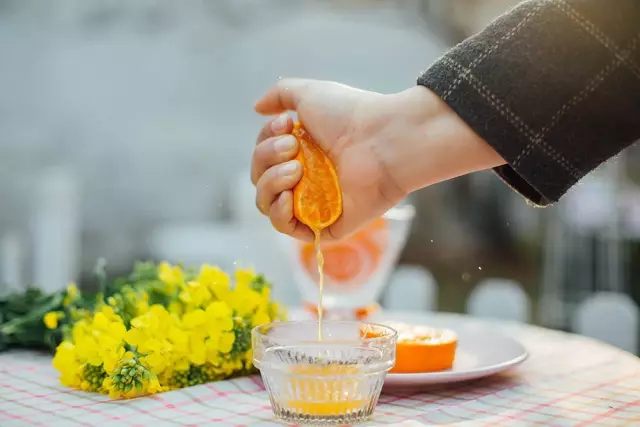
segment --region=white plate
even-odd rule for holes
[[[411,323],[453,329],[458,335],[458,346],[453,368],[449,370],[429,373],[401,374],[387,374],[385,382],[385,388],[402,387],[408,387],[432,384],[439,384],[466,381],[486,377],[513,368],[526,360],[528,356],[526,349],[516,340],[499,331],[517,330],[517,324],[496,320],[479,319],[471,316],[458,314],[409,311],[384,311],[372,317],[371,321],[385,324],[385,320]],[[291,319],[300,320],[310,318],[309,314],[300,309],[289,312]]]
[[[517,341],[497,331],[495,325],[470,318],[461,316],[435,316],[431,319],[408,319],[404,316],[385,316],[379,320],[383,324],[386,317],[392,320],[417,322],[437,327],[444,327],[454,330],[458,335],[458,346],[456,356],[452,370],[427,373],[397,374],[388,374],[385,381],[385,386],[393,387],[448,383],[472,380],[492,375],[514,367],[526,360],[528,354],[524,347]]]

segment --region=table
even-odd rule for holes
[[[384,391],[374,417],[367,425],[396,425],[415,426],[439,424],[499,426],[538,425],[568,426],[607,425],[640,425],[640,359],[610,346],[584,337],[527,325],[481,320],[463,316],[466,322],[487,323],[519,340],[530,351],[530,359],[512,371],[473,382],[424,387],[417,391]],[[32,425],[95,425],[160,426],[209,424],[235,426],[257,425],[262,426],[280,425],[272,416],[267,395],[258,376],[233,379],[126,401],[112,401],[104,396],[67,389],[58,384],[56,373],[50,366],[50,357],[36,352],[14,351],[0,355],[0,426]],[[392,312],[400,320],[408,320],[445,322],[449,319],[460,319],[463,315]]]

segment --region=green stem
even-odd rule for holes
[[[0,334],[8,336],[20,331],[21,327],[27,324],[37,322],[41,322],[46,313],[59,307],[62,303],[63,297],[62,293],[58,293],[51,296],[51,297],[48,301],[24,315],[13,319],[1,325],[0,326]]]

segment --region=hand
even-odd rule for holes
[[[267,115],[281,114],[264,126],[259,135],[252,161],[252,181],[257,187],[256,203],[261,212],[269,217],[274,227],[279,231],[300,239],[311,240],[312,231],[293,216],[292,190],[302,175],[302,166],[294,159],[298,149],[296,139],[288,134],[292,131],[293,121],[286,111],[295,111],[299,119],[318,144],[334,162],[343,194],[343,212],[340,218],[324,232],[323,238],[336,239],[344,237],[385,212],[414,190],[458,175],[504,163],[495,152],[466,126],[453,111],[435,95],[423,87],[416,87],[397,94],[387,95],[360,90],[333,82],[296,79],[284,79],[266,93],[255,105],[256,112]]]
[[[281,81],[256,103],[256,111],[265,114],[274,114],[289,110],[293,110],[317,143],[334,162],[343,194],[343,213],[336,223],[327,229],[325,238],[341,238],[369,220],[380,215],[404,197],[406,193],[397,185],[377,152],[380,142],[377,130],[389,119],[380,109],[384,95],[359,90],[331,82],[286,79]],[[264,214],[269,216],[275,228],[284,233],[303,239],[312,239],[312,232],[293,217],[292,189],[301,177],[301,165],[294,158],[298,149],[296,139],[288,134],[292,129],[292,120],[286,113],[267,123],[260,133],[253,158],[252,179],[257,188],[257,206]]]

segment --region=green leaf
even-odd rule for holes
[[[250,285],[252,289],[256,291],[261,292],[264,287],[272,288],[271,287],[271,285],[266,279],[263,275],[259,274],[255,276]]]

